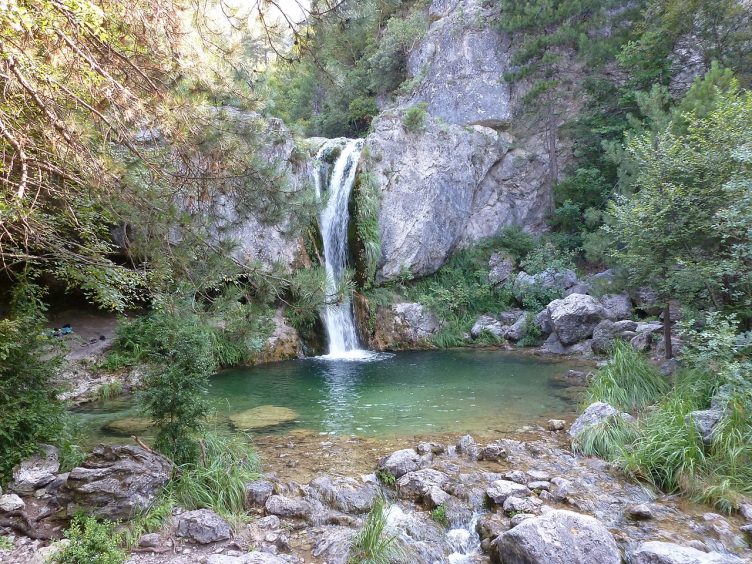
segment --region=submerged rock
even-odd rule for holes
[[[36,490],[52,482],[60,469],[58,449],[50,445],[41,445],[41,449],[44,453],[36,454],[24,460],[14,468],[12,473],[13,479],[10,485],[9,490],[22,494],[32,494]]]
[[[153,422],[149,418],[141,417],[127,417],[106,423],[102,428],[105,431],[119,435],[127,436],[136,435],[141,435],[154,428]]]
[[[98,517],[114,520],[129,519],[134,512],[148,508],[169,480],[172,472],[172,464],[165,457],[141,447],[128,445],[98,445],[81,465],[71,471],[61,492],[70,502],[67,509],[68,515],[72,515],[77,509],[82,509]]]
[[[627,555],[627,561],[631,564],[741,564],[742,560],[735,556],[722,554],[715,552],[704,552],[693,548],[666,542],[652,541],[642,543],[635,549],[630,551]]]
[[[297,412],[289,408],[270,405],[265,405],[243,411],[229,416],[230,421],[237,429],[242,430],[261,429],[295,421],[298,416]]]
[[[200,509],[184,513],[178,518],[177,535],[191,540],[201,544],[206,544],[231,538],[232,534],[231,529],[228,523],[218,515],[209,509]]]
[[[507,564],[621,564],[621,554],[611,533],[596,518],[565,510],[553,510],[541,516],[526,519],[515,527],[499,536],[495,542],[501,561]]]

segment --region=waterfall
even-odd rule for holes
[[[314,181],[318,198],[326,197],[326,206],[320,214],[320,228],[323,241],[325,267],[327,278],[327,296],[337,295],[346,268],[348,228],[349,219],[348,204],[355,177],[358,161],[363,144],[363,140],[333,139],[324,144],[317,154]],[[328,338],[328,351],[327,358],[340,359],[360,359],[369,357],[368,351],[359,350],[350,297],[346,295],[341,302],[326,305],[322,315]],[[325,157],[338,147],[342,150],[335,162],[324,191],[323,183],[327,179]]]

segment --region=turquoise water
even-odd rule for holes
[[[574,396],[560,377],[575,366],[571,363],[548,361],[528,355],[495,350],[444,350],[440,351],[402,352],[381,360],[368,362],[332,361],[312,358],[223,371],[213,378],[209,395],[217,411],[217,425],[229,429],[235,428],[230,417],[246,410],[263,406],[284,407],[282,421],[275,425],[273,418],[266,427],[252,429],[251,433],[282,433],[297,429],[313,430],[321,434],[395,437],[444,433],[485,432],[505,432],[550,417],[570,415],[576,408]],[[102,428],[113,421],[140,415],[132,399],[92,403],[77,412],[92,437],[98,440],[129,436],[130,430],[111,431]],[[135,433],[148,436],[149,432],[142,429]]]

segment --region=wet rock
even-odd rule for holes
[[[517,497],[512,495],[512,496],[507,497],[503,504],[503,509],[507,514],[528,513],[537,513],[542,502],[536,498],[530,497]]]
[[[25,508],[25,503],[18,495],[14,494],[6,494],[1,496],[0,497],[0,512],[8,512],[22,510]]]
[[[604,354],[609,352],[615,340],[620,339],[628,341],[635,337],[635,331],[637,323],[629,320],[615,321],[604,319],[593,329],[592,349],[594,353],[600,354]]]
[[[547,423],[547,427],[549,431],[560,431],[564,430],[566,424],[566,420],[554,419],[550,419]]]
[[[71,471],[61,493],[69,502],[67,510],[69,516],[81,509],[98,517],[114,520],[128,519],[134,512],[148,508],[169,480],[172,472],[172,464],[164,457],[156,453],[137,446],[125,445],[98,445],[81,465]]]
[[[246,507],[263,507],[268,499],[273,494],[274,486],[271,482],[264,480],[259,480],[257,481],[246,484]]]
[[[604,402],[595,402],[586,408],[582,415],[579,416],[572,425],[569,431],[569,435],[574,438],[585,429],[603,422],[608,419],[619,415],[618,410],[609,404]]]
[[[693,422],[704,443],[708,444],[712,443],[714,431],[724,416],[724,411],[719,409],[710,409],[706,410],[700,410],[691,412],[687,417]]]
[[[303,500],[295,499],[280,495],[272,495],[266,500],[265,509],[268,514],[275,515],[284,518],[304,518],[310,515],[311,511],[311,507],[309,503]]]
[[[474,438],[470,435],[465,435],[459,439],[456,445],[456,449],[457,453],[467,455],[471,458],[475,458],[478,453],[478,449],[477,444]]]
[[[601,297],[600,301],[604,308],[608,319],[615,321],[626,320],[631,318],[632,314],[632,302],[628,294],[608,294]]]
[[[500,339],[505,333],[505,328],[499,321],[492,317],[487,315],[482,315],[477,319],[470,332],[472,338],[476,339],[484,333],[488,333]]]
[[[388,456],[381,459],[378,465],[379,470],[387,471],[396,478],[400,478],[407,473],[421,469],[425,463],[424,459],[413,449],[404,449],[395,452]]]
[[[632,564],[741,564],[742,560],[734,556],[721,554],[714,552],[703,552],[693,548],[666,542],[652,541],[643,543],[627,553],[627,561]]]
[[[60,468],[58,450],[54,447],[50,445],[41,445],[42,453],[34,455],[24,460],[13,469],[12,475],[13,479],[9,487],[10,490],[23,495],[33,494],[35,490],[44,486],[53,481]]]
[[[541,516],[528,519],[498,537],[495,542],[501,560],[506,564],[621,564],[621,554],[611,533],[596,518],[564,510],[553,510]]]
[[[505,448],[498,442],[493,442],[481,448],[478,453],[477,460],[496,461],[506,460],[508,454]]]
[[[591,296],[582,294],[572,294],[562,299],[552,301],[547,307],[549,317],[552,328],[560,343],[566,346],[580,342],[591,337],[595,328],[606,316],[605,310],[599,301]]]
[[[493,482],[489,488],[487,488],[486,493],[489,499],[494,503],[498,505],[502,505],[508,497],[512,496],[521,497],[530,495],[531,492],[527,486],[506,480],[498,480]]]
[[[231,538],[232,534],[231,529],[228,523],[218,515],[209,509],[198,509],[200,510],[189,511],[179,516],[176,535],[191,540],[200,544],[206,544]]]
[[[158,547],[161,543],[161,536],[157,533],[148,533],[142,535],[139,539],[138,546],[144,548],[153,548]]]
[[[625,511],[626,515],[631,519],[636,520],[646,520],[654,518],[654,514],[652,509],[646,504],[634,504],[627,507]]]
[[[437,470],[428,468],[407,473],[398,479],[396,483],[397,491],[400,498],[412,500],[420,500],[428,493],[429,489],[434,488],[442,489],[451,481],[448,475]]]
[[[351,478],[334,477],[323,475],[313,480],[309,485],[310,489],[317,493],[322,500],[335,509],[348,513],[365,513],[371,510],[380,490],[377,485],[370,483],[362,484]]]
[[[285,407],[269,405],[265,405],[243,411],[229,416],[230,421],[236,429],[245,431],[255,429],[259,429],[276,426],[282,424],[293,422],[297,419],[298,415],[295,411],[289,408]]]
[[[489,273],[487,277],[488,283],[494,286],[502,284],[508,280],[513,272],[515,267],[515,263],[514,258],[504,253],[496,252],[491,255],[488,265],[489,267]]]

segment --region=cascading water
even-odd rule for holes
[[[319,198],[323,197],[322,180],[326,180],[325,169],[325,157],[338,147],[342,150],[335,162],[326,187],[327,199],[326,206],[320,215],[320,228],[323,241],[325,266],[327,277],[327,295],[331,297],[336,296],[346,267],[348,226],[349,220],[348,203],[356,172],[358,161],[363,144],[362,140],[333,139],[327,142],[318,152],[314,179],[316,191]],[[328,351],[327,358],[340,359],[361,359],[370,357],[370,352],[359,349],[351,303],[349,296],[345,296],[340,302],[327,305],[322,313],[328,339]]]

